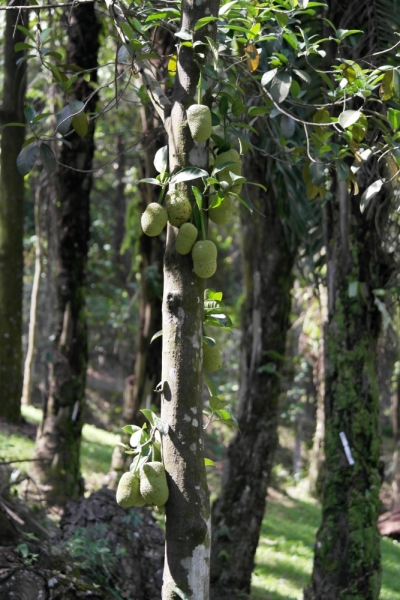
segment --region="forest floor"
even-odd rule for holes
[[[310,497],[306,490],[305,480],[301,480],[294,485],[293,479],[287,476],[284,469],[279,466],[275,468],[274,484],[268,491],[268,503],[261,532],[254,573],[251,600],[299,600],[303,598],[303,589],[307,585],[312,567],[314,540],[320,517],[320,504]],[[100,488],[109,469],[111,455],[115,445],[116,435],[93,425],[85,425],[83,429],[82,454],[82,469],[86,486],[86,495]],[[23,413],[26,423],[21,427],[0,427],[0,460],[13,460],[33,457],[36,426],[41,417],[41,411],[33,407],[23,407]],[[398,568],[400,561],[400,542],[382,537],[381,545],[383,566],[381,600],[400,600],[400,580]],[[221,448],[216,435],[209,443],[213,448],[218,467],[223,466],[220,460]],[[218,485],[218,474],[210,471],[210,484],[212,497],[216,497]],[[29,462],[16,463],[15,477],[20,472],[29,471]],[[281,446],[278,456],[288,450]],[[287,443],[283,434],[283,444]]]

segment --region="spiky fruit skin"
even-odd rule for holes
[[[198,230],[193,224],[189,223],[184,223],[180,228],[176,240],[176,245],[175,243],[176,250],[179,254],[184,255],[189,254],[193,246],[196,241],[198,234]]]
[[[198,142],[204,142],[210,138],[212,131],[212,118],[210,109],[206,106],[198,104],[192,104],[187,111],[187,116],[189,128],[193,139]]]
[[[164,228],[168,220],[168,214],[164,207],[159,204],[154,202],[149,204],[146,209],[142,215],[141,220],[141,224],[143,231],[147,236],[154,237],[160,234]]]
[[[215,166],[218,166],[226,162],[233,162],[234,164],[228,166],[223,169],[217,175],[218,181],[226,181],[230,184],[232,183],[232,179],[228,172],[232,172],[236,175],[242,175],[242,170],[241,159],[239,153],[235,149],[231,149],[216,156],[215,162]],[[232,187],[231,191],[234,193],[239,194],[242,188],[242,183]]]
[[[215,245],[212,241],[207,240],[205,241],[199,241],[194,244],[192,251],[192,255],[194,271],[198,277],[205,278],[211,277],[215,273],[217,266],[217,249]]]
[[[222,364],[222,357],[220,352],[216,346],[210,347],[207,342],[203,342],[203,369],[207,371],[212,372],[216,371],[221,368]]]
[[[209,209],[208,214],[211,221],[218,225],[224,225],[228,223],[231,219],[233,214],[232,205],[232,201],[229,195],[227,195],[219,206]]]
[[[188,198],[185,194],[180,193],[176,190],[172,191],[174,192],[169,192],[166,197],[166,203],[168,215],[168,219],[172,226],[179,227],[190,219],[192,212],[192,207]]]
[[[167,502],[169,495],[165,469],[161,462],[147,462],[140,468],[140,492],[147,505],[152,506],[162,506]]]
[[[119,482],[116,494],[116,500],[119,505],[124,508],[135,507],[141,507],[145,505],[145,501],[140,493],[140,487],[139,476],[130,472],[128,472],[123,474]]]

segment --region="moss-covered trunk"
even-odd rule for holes
[[[20,409],[22,385],[22,349],[21,345],[22,325],[23,236],[24,198],[24,179],[17,170],[16,161],[24,140],[25,132],[24,127],[3,127],[1,135],[0,191],[0,366],[0,416],[16,423],[20,416]],[[24,122],[24,104],[26,85],[26,61],[16,65],[16,61],[23,56],[22,52],[14,52],[15,43],[24,41],[25,35],[16,28],[17,22],[22,23],[26,18],[26,11],[22,11],[23,15],[14,10],[7,10],[3,44],[4,62],[3,100],[0,112],[0,126],[10,122]]]
[[[204,281],[194,274],[191,255],[182,256],[175,251],[175,241],[178,230],[168,223],[164,270],[162,377],[164,387],[161,412],[162,419],[169,424],[169,435],[163,438],[163,456],[169,484],[170,498],[166,506],[166,549],[162,598],[168,600],[180,598],[174,588],[179,588],[192,600],[209,600],[210,516],[209,497],[204,462],[203,439],[202,398],[201,392],[203,296]],[[185,167],[191,166],[208,168],[208,151],[206,143],[193,142],[187,123],[186,108],[197,100],[196,89],[200,75],[192,48],[181,46],[178,54],[177,71],[171,102],[171,112],[166,121],[169,149],[169,171],[174,173]],[[200,18],[218,14],[219,0],[208,0],[201,2],[194,0],[183,0],[181,27],[193,32],[196,23]],[[195,34],[195,40],[204,40],[205,34],[215,39],[216,29],[211,23]],[[191,183],[178,183],[180,192],[192,198]]]
[[[249,592],[255,554],[266,503],[266,495],[277,441],[278,401],[280,382],[279,376],[285,351],[286,334],[289,324],[294,253],[288,244],[278,210],[278,200],[271,185],[266,195],[258,188],[252,192],[251,200],[257,212],[252,215],[242,212],[243,246],[245,297],[242,316],[242,354],[240,399],[238,417],[240,431],[230,444],[224,468],[222,489],[220,496],[213,506],[212,515],[213,536],[212,543],[211,582],[212,598],[219,600],[238,598],[241,593]],[[244,171],[248,180],[265,184],[268,165],[264,157],[256,156],[246,160]]]
[[[61,163],[57,171],[58,226],[59,232],[57,293],[58,293],[57,322],[53,355],[50,389],[42,421],[38,433],[35,456],[44,460],[36,468],[36,472],[49,500],[63,502],[66,498],[75,497],[83,491],[80,473],[80,448],[87,359],[87,332],[85,312],[85,282],[90,223],[89,198],[92,182],[92,174],[86,171],[91,169],[94,150],[94,121],[90,121],[88,134],[82,139],[74,131],[68,135],[69,145],[64,144],[59,159]],[[86,4],[73,9],[68,34],[68,63],[78,65],[86,69],[96,69],[97,62],[99,26],[93,4]],[[74,88],[74,99],[86,101],[92,91],[91,84],[79,77]],[[89,113],[95,111],[96,96],[92,96],[85,109]],[[92,80],[96,78],[96,71],[91,71]]]
[[[337,184],[336,194],[326,206],[325,228],[328,270],[328,321],[325,332],[325,474],[322,504],[322,522],[317,535],[312,580],[305,593],[305,599],[331,600],[346,599],[375,600],[379,598],[380,580],[380,544],[377,526],[381,477],[379,454],[379,399],[375,372],[376,350],[381,320],[374,290],[383,288],[387,282],[391,271],[390,264],[384,252],[376,224],[376,218],[382,224],[387,198],[379,196],[362,215],[358,200],[347,193],[345,182]]]

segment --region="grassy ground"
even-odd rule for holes
[[[287,487],[286,491],[280,492],[274,489],[269,489],[268,507],[264,518],[252,581],[252,600],[302,600],[303,596],[302,590],[308,583],[312,567],[314,539],[320,518],[320,507],[316,502],[308,497],[301,484],[295,487]],[[103,477],[108,472],[112,452],[115,446],[116,435],[91,425],[85,425],[83,429],[82,454],[82,470],[85,478],[87,493],[101,486]],[[400,555],[400,544],[387,538],[383,538],[381,543],[383,568],[381,600],[400,600],[400,579],[399,575]],[[24,433],[6,433],[0,429],[0,459],[5,460],[33,458],[34,442],[31,430],[30,438]],[[40,421],[41,411],[33,407],[23,407],[23,415],[28,422],[36,424]],[[210,469],[210,482],[215,494],[219,485],[216,474]],[[29,470],[29,462],[16,465],[20,469]]]
[[[253,575],[251,600],[302,600],[304,587],[308,584],[312,568],[314,540],[320,519],[320,507],[303,492],[300,488],[289,488],[284,495],[271,489],[256,557],[256,565]],[[381,543],[383,573],[380,600],[400,600],[400,579],[399,575],[400,555],[400,544],[387,538],[382,538]]]

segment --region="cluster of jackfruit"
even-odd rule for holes
[[[124,508],[134,507],[151,506],[161,507],[167,502],[169,495],[165,469],[161,462],[147,462],[140,468],[139,472],[128,472],[123,474],[119,483],[116,495],[116,500],[118,504]]]

